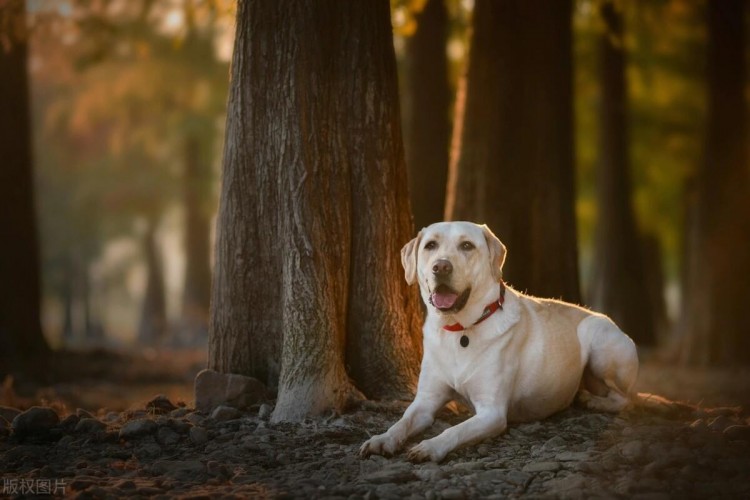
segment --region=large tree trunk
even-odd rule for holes
[[[453,220],[466,219],[487,223],[510,250],[505,279],[518,288],[542,296],[559,297],[574,302],[580,302],[578,276],[576,230],[574,211],[574,170],[573,159],[571,2],[567,0],[551,2],[532,2],[521,0],[477,0],[475,6],[465,101],[456,114],[464,113],[462,127],[455,127],[454,134],[460,134],[460,147],[451,161],[446,217]]]
[[[239,3],[221,197],[209,337],[209,366],[219,371],[254,375],[280,388],[273,420],[294,420],[344,406],[357,392],[346,373],[345,365],[362,389],[375,396],[402,396],[412,390],[418,368],[417,296],[406,289],[398,266],[400,245],[412,237],[399,123],[395,67],[387,2],[249,0]]]
[[[145,345],[154,345],[164,341],[167,333],[166,302],[163,268],[156,239],[156,224],[155,220],[150,220],[143,240],[147,276],[146,281],[146,287],[144,295],[138,332],[139,341]]]
[[[708,5],[708,47],[707,51],[708,109],[706,133],[706,157],[695,177],[694,190],[695,199],[689,213],[686,235],[691,240],[687,248],[680,331],[683,340],[682,359],[690,364],[750,364],[750,337],[747,333],[747,299],[750,295],[750,176],[748,168],[746,102],[744,96],[745,82],[745,0],[709,0]]]
[[[27,40],[16,40],[11,37],[0,42],[0,125],[0,156],[2,163],[0,170],[0,239],[0,275],[3,283],[0,287],[0,375],[12,370],[21,369],[47,353],[49,349],[42,333],[40,321],[40,268],[34,198],[30,112],[27,67]],[[13,0],[4,7],[6,19],[14,27],[25,27],[25,1]]]
[[[415,225],[418,229],[443,220],[449,155],[450,128],[450,93],[446,52],[448,24],[445,0],[427,0],[423,10],[416,16],[417,30],[406,42],[404,65],[403,106],[404,140],[409,178],[409,186]]]
[[[602,92],[600,112],[600,144],[596,186],[597,190],[598,214],[591,285],[587,302],[596,310],[608,315],[639,345],[653,345],[655,341],[655,326],[653,306],[645,273],[641,240],[637,230],[631,199],[632,195],[628,142],[625,70],[625,55],[623,43],[623,25],[622,16],[612,1],[605,1],[601,7],[601,14],[606,28],[599,41],[599,67]]]
[[[183,298],[180,340],[193,344],[200,339],[206,340],[211,281],[210,258],[210,221],[209,208],[206,202],[211,185],[210,152],[210,138],[200,138],[189,134],[185,140],[184,177],[185,235],[185,277]]]

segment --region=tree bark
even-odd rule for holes
[[[606,28],[599,41],[599,71],[602,92],[600,114],[599,161],[596,180],[598,213],[591,284],[587,303],[596,310],[608,315],[639,345],[653,345],[655,341],[655,319],[643,260],[644,250],[637,228],[631,200],[632,196],[627,127],[627,105],[625,73],[625,50],[623,46],[623,24],[622,15],[611,0],[601,4],[601,15]]]
[[[693,202],[688,212],[691,216],[686,225],[686,237],[691,239],[687,247],[685,281],[683,288],[682,312],[679,326],[682,342],[681,358],[685,363],[703,365],[750,364],[750,338],[747,334],[746,317],[746,301],[750,293],[750,206],[750,174],[748,168],[746,101],[744,95],[745,81],[745,26],[746,2],[742,0],[709,0],[707,8],[708,39],[707,46],[708,111],[707,117],[705,158],[695,177]]]
[[[279,389],[273,420],[296,420],[331,409],[340,409],[358,393],[347,374],[346,365],[363,390],[379,396],[401,396],[413,389],[417,370],[417,296],[407,290],[399,269],[399,246],[412,236],[399,122],[395,67],[387,0],[379,2],[251,0],[239,3],[220,208],[209,337],[210,368],[261,377]]]
[[[404,107],[404,140],[409,178],[409,186],[415,226],[419,228],[443,220],[448,170],[450,131],[450,93],[446,52],[448,22],[445,0],[427,0],[423,10],[416,16],[417,30],[406,42],[404,65],[404,94],[402,100]]]
[[[166,302],[163,269],[156,239],[156,222],[150,219],[143,241],[143,245],[145,256],[147,277],[138,332],[138,338],[143,345],[155,345],[165,339],[167,333]]]
[[[211,287],[210,252],[210,221],[209,208],[206,203],[211,184],[210,153],[210,138],[189,135],[185,140],[184,177],[185,237],[185,281],[184,285],[180,339],[191,344],[206,338]]]
[[[572,97],[571,1],[533,2],[518,0],[476,0],[464,108],[457,108],[456,115],[463,113],[462,124],[453,131],[460,136],[460,147],[453,150],[445,217],[452,220],[466,219],[487,223],[509,248],[509,260],[505,274],[508,281],[518,288],[540,296],[559,297],[572,302],[580,302],[578,275],[576,231],[574,212],[574,187]]]
[[[0,41],[0,146],[0,157],[3,163],[0,169],[0,185],[3,191],[0,197],[0,242],[0,274],[4,284],[0,288],[0,374],[26,367],[35,360],[46,355],[49,349],[43,336],[40,321],[40,270],[37,225],[35,214],[29,94],[27,68],[27,40],[16,40],[3,37]],[[14,0],[4,7],[5,16],[20,27],[25,26],[25,1]]]

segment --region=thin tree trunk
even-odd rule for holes
[[[146,287],[143,300],[138,335],[140,342],[145,345],[154,345],[164,340],[167,334],[166,301],[162,263],[159,254],[156,238],[156,221],[150,220],[143,241],[147,273]]]
[[[646,279],[641,241],[637,229],[631,201],[632,193],[628,144],[625,69],[625,54],[623,45],[623,26],[622,15],[610,0],[601,5],[601,14],[606,28],[600,39],[600,77],[602,92],[600,115],[600,154],[597,175],[597,192],[598,212],[593,269],[588,302],[594,309],[609,315],[638,345],[653,345],[656,339],[653,305],[649,298],[649,284]]]
[[[475,6],[465,101],[461,126],[453,131],[460,136],[460,147],[453,149],[455,156],[451,161],[447,216],[451,220],[466,219],[487,223],[510,249],[505,278],[516,287],[534,294],[579,302],[576,231],[574,212],[574,186],[572,120],[572,42],[570,1],[534,2],[519,0],[477,0]]]
[[[709,0],[707,9],[708,37],[707,59],[708,101],[706,156],[695,178],[695,200],[689,212],[692,216],[687,225],[687,234],[694,242],[688,246],[686,277],[683,290],[681,332],[683,361],[692,364],[750,364],[750,338],[747,334],[746,303],[750,290],[750,176],[748,169],[746,100],[744,96],[745,81],[745,26],[746,2],[742,0]]]
[[[0,374],[30,366],[33,361],[46,355],[49,349],[43,336],[40,321],[40,271],[37,226],[35,215],[29,94],[27,68],[27,41],[2,36],[0,46],[0,141],[0,156],[2,163],[0,170],[0,242],[0,275],[4,284],[0,288]],[[25,1],[13,0],[4,6],[6,19],[14,26],[25,26]]]
[[[210,258],[210,218],[206,201],[211,185],[210,155],[209,138],[201,138],[191,135],[186,138],[185,149],[184,196],[185,218],[185,277],[181,323],[183,331],[179,333],[186,342],[193,343],[201,338],[205,340],[207,330],[211,283]]]
[[[450,127],[450,93],[446,52],[448,24],[445,0],[427,0],[423,10],[416,16],[417,30],[406,42],[404,69],[405,80],[403,101],[404,105],[404,140],[409,178],[409,185],[415,225],[418,229],[443,220],[449,155]]]

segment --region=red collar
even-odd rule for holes
[[[477,325],[485,320],[498,310],[503,308],[505,289],[504,283],[501,280],[500,285],[500,292],[499,299],[486,306],[478,320],[474,322],[471,326]],[[450,325],[444,325],[443,329],[453,332],[457,332],[467,330],[464,326],[459,323],[455,323]]]

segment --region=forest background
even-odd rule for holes
[[[236,8],[230,0],[145,0],[141,1],[29,0],[21,23],[4,8],[0,43],[6,51],[21,41],[28,41],[27,68],[33,150],[33,187],[40,249],[41,325],[46,343],[54,349],[109,348],[144,353],[206,351],[212,266]],[[725,14],[713,20],[707,2],[680,0],[613,2],[578,0],[572,3],[572,86],[569,98],[573,113],[574,221],[560,231],[572,233],[577,247],[578,291],[557,294],[612,315],[644,347],[654,347],[661,359],[680,364],[741,365],[750,362],[747,338],[733,332],[745,328],[732,316],[733,327],[707,332],[696,327],[714,313],[695,304],[696,276],[712,274],[741,301],[748,288],[731,284],[747,269],[748,243],[747,223],[750,194],[728,195],[724,187],[706,189],[707,178],[746,189],[748,132],[746,110],[750,39],[744,35],[749,13],[740,1],[739,20]],[[459,168],[457,123],[462,123],[474,8],[473,1],[404,0],[391,3],[406,157],[416,229],[442,218],[446,210],[461,214],[461,202],[448,187],[451,169]],[[718,62],[711,56],[710,22],[731,34],[721,42],[738,47],[736,60]],[[510,245],[509,282],[528,292],[545,294],[519,273],[513,280],[513,266],[521,267],[527,251]],[[718,120],[711,113],[712,96],[731,94],[738,87],[740,99],[728,105],[737,112]],[[723,227],[719,247],[697,252],[706,233],[706,219]],[[621,143],[608,142],[607,111],[614,107],[623,119],[615,133]],[[728,167],[721,167],[726,149],[741,151]],[[610,91],[617,83],[617,56],[624,80],[620,93]],[[731,138],[732,145],[717,150],[716,136]],[[1,131],[8,142],[13,136],[13,124]],[[553,177],[540,176],[537,182],[555,184]],[[633,303],[630,313],[613,304]],[[615,48],[608,60],[602,44]],[[640,263],[637,269],[622,266],[624,261]]]

